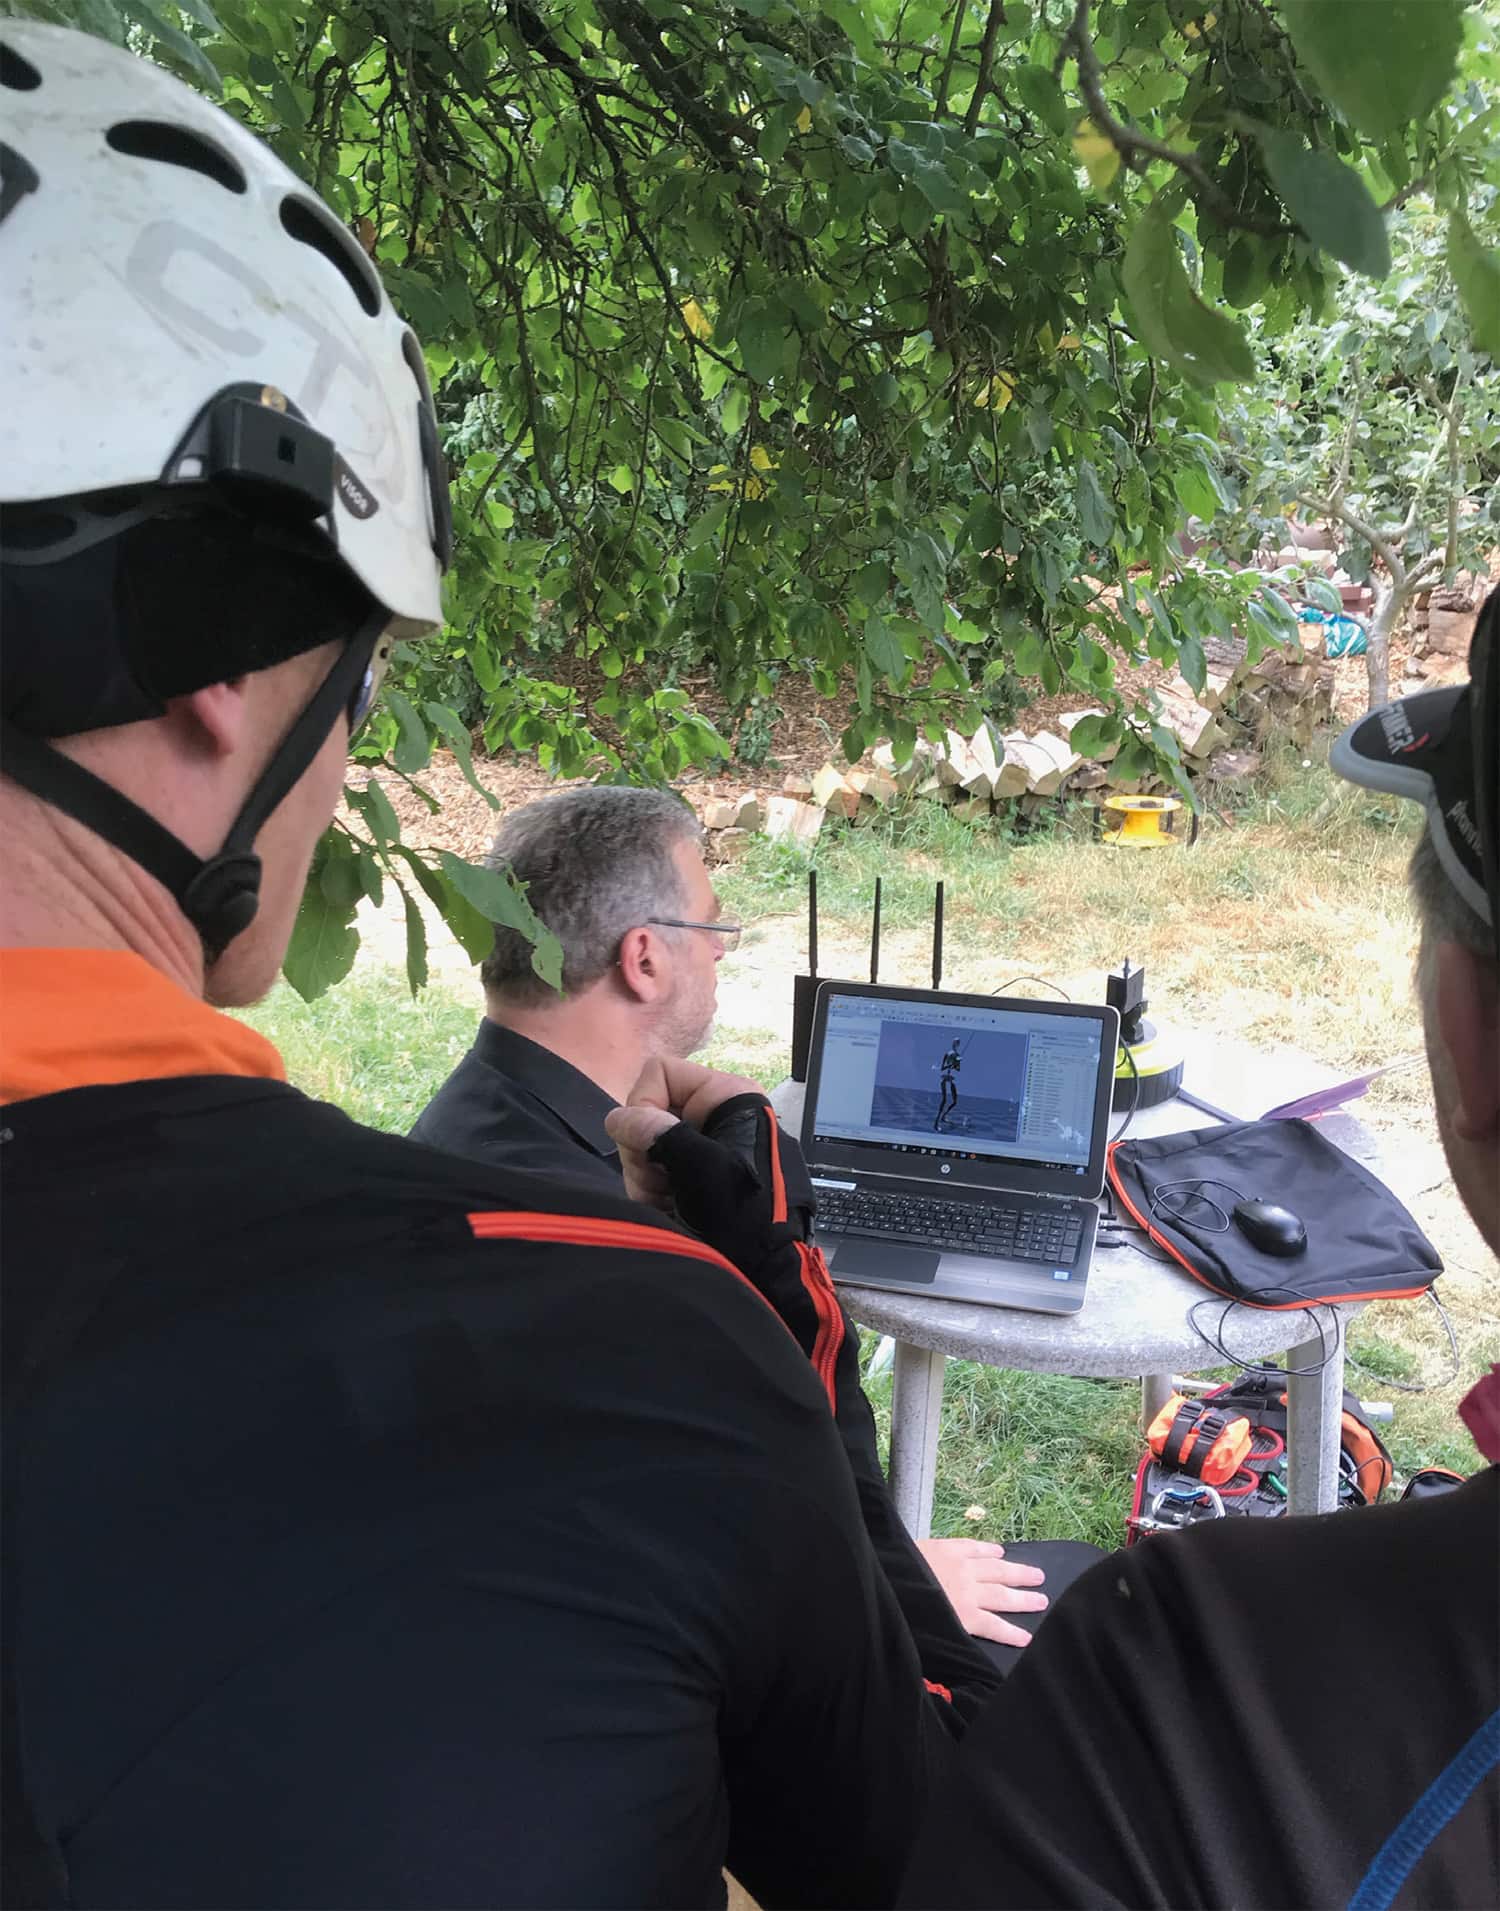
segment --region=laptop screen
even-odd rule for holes
[[[1006,1164],[1080,1182],[1088,1179],[1094,1140],[1104,1022],[1096,1015],[1049,1011],[1036,1005],[990,1006],[878,993],[844,993],[829,987],[811,1130],[813,1143],[911,1156],[913,1170],[936,1160]]]

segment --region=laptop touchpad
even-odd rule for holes
[[[831,1254],[830,1265],[843,1279],[892,1281],[915,1285],[928,1285],[934,1281],[941,1257],[937,1252],[907,1245],[860,1239],[840,1242]]]

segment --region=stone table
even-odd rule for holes
[[[1082,1310],[1070,1316],[1052,1316],[840,1284],[851,1317],[895,1340],[890,1486],[900,1515],[915,1538],[929,1533],[946,1359],[952,1356],[1004,1368],[1094,1377],[1141,1377],[1143,1423],[1147,1426],[1174,1387],[1174,1376],[1223,1364],[1189,1320],[1189,1308],[1215,1297],[1184,1271],[1141,1250],[1130,1235],[1114,1246],[1100,1240]],[[1247,1363],[1288,1356],[1288,1503],[1293,1514],[1331,1510],[1337,1503],[1340,1417],[1344,1378],[1344,1332],[1359,1303],[1272,1312],[1235,1305],[1224,1322],[1223,1344]],[[1187,1035],[1185,1087],[1233,1119],[1257,1118],[1271,1107],[1335,1081],[1335,1073],[1290,1050],[1265,1055],[1226,1038]],[[1215,1116],[1176,1098],[1134,1116],[1132,1134],[1162,1134],[1213,1125]],[[1378,1143],[1364,1124],[1342,1111],[1323,1118],[1322,1132],[1376,1174],[1383,1174]],[[804,1085],[786,1080],[770,1096],[784,1127],[801,1134]],[[1221,1307],[1208,1306],[1198,1316],[1217,1333]]]

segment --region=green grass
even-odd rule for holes
[[[863,947],[874,877],[883,876],[887,979],[925,981],[933,880],[946,880],[949,987],[986,989],[1021,973],[1054,977],[1078,995],[1099,996],[1104,972],[1126,956],[1147,963],[1149,992],[1162,1015],[1262,1042],[1289,1042],[1331,1064],[1353,1068],[1421,1048],[1410,978],[1414,936],[1403,879],[1415,827],[1409,810],[1336,782],[1321,764],[1283,753],[1188,849],[1132,856],[1093,844],[1086,812],[1059,816],[1051,827],[1019,838],[996,824],[974,828],[933,804],[826,837],[816,853],[825,941]],[[932,1530],[992,1538],[1078,1537],[1118,1544],[1139,1449],[1135,1385],[1010,1373],[953,1361],[949,1364]],[[413,1003],[402,977],[363,960],[349,980],[316,1004],[304,1004],[283,986],[246,1018],[281,1047],[293,1081],[378,1127],[404,1132],[471,1041],[480,1006],[477,982],[439,982]],[[1423,1203],[1417,1215],[1449,1262],[1441,1290],[1462,1340],[1461,1379],[1416,1396],[1350,1372],[1354,1392],[1395,1402],[1395,1422],[1381,1431],[1402,1475],[1428,1463],[1472,1471],[1475,1451],[1453,1412],[1463,1390],[1500,1352],[1500,1307],[1493,1259],[1450,1193]],[[727,911],[745,921],[770,990],[801,966],[807,858],[759,839],[742,862],[714,872]],[[1352,1352],[1386,1379],[1441,1383],[1450,1365],[1446,1337],[1429,1307],[1389,1302],[1366,1310],[1351,1334]],[[1427,1073],[1418,1068],[1377,1085],[1360,1112],[1401,1146],[1409,1135],[1433,1140]],[[718,1031],[703,1059],[770,1084],[785,1074],[785,1032],[747,1019]],[[883,1428],[889,1418],[889,1373],[869,1388]]]
[[[1136,1383],[1002,1371],[968,1362],[950,1361],[947,1368],[931,1531],[936,1535],[997,1540],[1052,1538],[1078,1539],[1109,1548],[1122,1544],[1140,1446],[1137,1424],[1141,1391]],[[889,1368],[866,1379],[884,1454],[888,1449],[892,1381]],[[865,1332],[866,1368],[879,1336]]]
[[[280,1049],[291,1081],[311,1095],[334,1102],[363,1123],[391,1132],[406,1133],[473,1039],[480,1012],[478,995],[470,1002],[438,986],[413,999],[401,974],[360,966],[347,981],[314,1003],[304,1003],[285,982],[242,1017]]]

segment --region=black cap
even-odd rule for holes
[[[1495,935],[1500,936],[1500,589],[1491,592],[1479,615],[1470,649],[1470,682],[1418,693],[1382,706],[1355,723],[1333,744],[1329,764],[1343,777],[1363,786],[1409,798],[1423,804],[1434,849],[1455,890]]]

